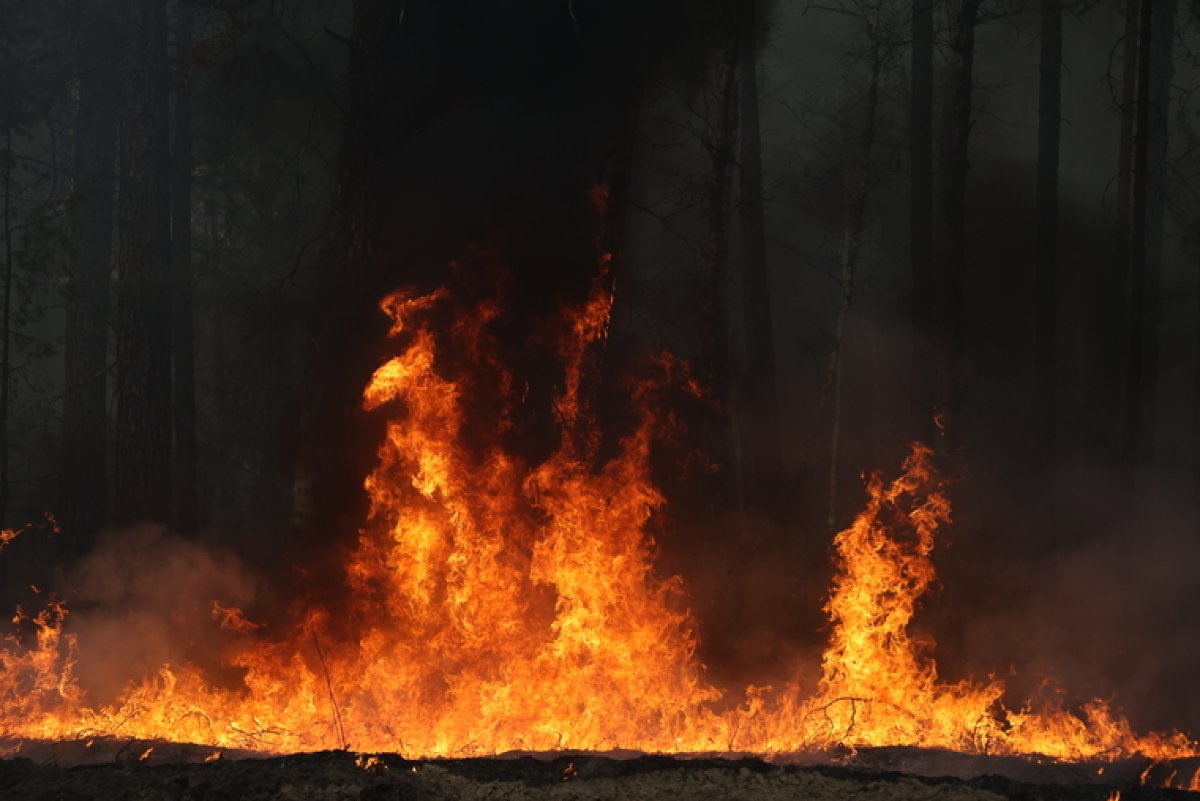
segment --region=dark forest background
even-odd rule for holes
[[[148,523],[237,557],[258,577],[258,603],[269,611],[300,591],[337,585],[338,549],[353,541],[381,423],[358,410],[359,390],[388,350],[378,298],[399,287],[449,283],[453,260],[468,274],[505,269],[514,289],[497,335],[530,386],[513,443],[535,460],[554,433],[549,399],[563,378],[529,334],[552,311],[587,294],[600,248],[612,252],[616,307],[598,390],[602,418],[619,434],[623,375],[663,347],[688,360],[709,388],[709,403],[678,399],[685,432],[658,460],[671,509],[657,524],[661,570],[685,575],[701,623],[702,659],[722,684],[776,681],[799,658],[816,670],[831,536],[861,508],[863,471],[896,469],[911,440],[933,442],[952,485],[956,521],[937,556],[943,586],[921,612],[946,678],[1015,671],[1014,693],[1032,693],[1051,675],[1077,700],[1114,694],[1140,725],[1200,727],[1200,637],[1196,625],[1200,468],[1200,4],[1167,0],[407,0],[0,0],[0,517],[7,528],[37,523],[0,558],[0,600],[9,608],[52,586],[69,596],[71,569],[101,541]],[[609,190],[602,221],[591,199],[596,185]]]

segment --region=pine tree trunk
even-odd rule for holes
[[[116,522],[169,521],[172,493],[171,462],[170,167],[169,163],[167,30],[165,0],[129,0],[125,29],[127,37],[119,136],[120,188],[118,203],[118,284],[115,334],[117,354],[114,515]]]
[[[945,252],[939,299],[940,336],[943,353],[943,372],[940,382],[940,406],[947,446],[952,451],[957,449],[960,435],[958,422],[961,404],[963,354],[965,342],[965,284],[967,269],[966,196],[970,135],[972,124],[972,99],[975,34],[980,0],[961,0],[952,47],[954,58],[952,81],[952,113],[946,161],[946,187],[944,208],[945,236]]]
[[[707,281],[706,295],[708,303],[701,347],[701,358],[711,387],[723,409],[714,423],[713,449],[732,472],[726,490],[732,490],[738,509],[744,508],[744,477],[742,467],[742,445],[736,421],[740,403],[735,394],[731,320],[732,309],[728,300],[732,287],[729,258],[730,223],[732,216],[732,178],[735,161],[738,115],[738,90],[737,75],[739,43],[736,33],[729,37],[717,68],[712,141],[707,143],[711,162],[706,207],[708,229],[704,252]]]
[[[758,97],[757,43],[752,34],[745,37],[741,47],[740,85],[740,174],[741,274],[746,361],[744,380],[744,405],[740,418],[746,432],[743,438],[747,454],[745,475],[747,503],[752,507],[771,510],[781,498],[780,422],[775,370],[775,352],[763,199],[763,177]]]
[[[935,296],[933,222],[934,209],[933,110],[933,0],[912,0],[912,40],[910,118],[910,248],[912,292],[911,308],[913,336],[914,439],[931,440],[933,411],[936,403],[937,359],[932,345],[935,339],[933,312]]]
[[[0,309],[0,526],[8,526],[7,517],[11,503],[10,492],[10,460],[9,433],[10,399],[12,387],[11,364],[11,334],[13,275],[14,271],[13,224],[12,208],[14,191],[13,182],[14,157],[13,152],[13,133],[11,120],[6,119],[4,130],[3,173],[3,223],[4,250],[3,305]],[[2,64],[8,69],[9,54],[5,52]]]
[[[1131,207],[1137,74],[1139,0],[1126,0],[1125,7],[1122,77],[1121,122],[1119,145],[1114,236],[1116,241],[1110,287],[1107,294],[1108,313],[1104,322],[1116,322],[1104,327],[1107,352],[1119,354],[1111,373],[1115,429],[1115,450],[1118,479],[1124,483],[1126,471],[1124,462],[1125,384],[1128,358],[1130,271],[1131,247]]]
[[[75,129],[74,182],[70,205],[71,251],[65,295],[66,323],[64,346],[65,388],[62,421],[62,507],[59,518],[69,553],[74,557],[86,552],[92,537],[106,522],[108,489],[107,408],[109,285],[113,259],[113,224],[119,64],[118,10],[112,0],[77,0],[74,9],[74,70],[79,96]]]
[[[1057,360],[1058,201],[1058,184],[1061,106],[1062,28],[1063,16],[1062,0],[1043,0],[1041,19],[1041,46],[1039,90],[1038,164],[1037,169],[1035,255],[1035,294],[1034,305],[1036,398],[1038,438],[1043,457],[1040,461],[1049,468],[1051,479],[1049,489],[1053,496],[1053,475],[1057,446],[1057,393],[1056,382]]]
[[[191,7],[182,2],[176,10],[176,89],[174,123],[174,144],[172,158],[172,235],[171,239],[173,307],[172,312],[173,400],[174,456],[174,523],[183,533],[194,533],[197,523],[197,444],[194,357],[194,337],[192,238],[192,94],[190,63],[193,21]]]
[[[1133,487],[1137,466],[1151,456],[1146,444],[1152,439],[1152,420],[1147,413],[1154,403],[1154,373],[1153,354],[1147,347],[1150,306],[1157,306],[1157,284],[1147,272],[1147,222],[1150,103],[1153,0],[1140,0],[1137,23],[1137,82],[1131,206],[1129,271],[1126,318],[1128,322],[1122,385],[1120,472],[1123,485]]]
[[[827,524],[830,534],[836,533],[839,527],[839,488],[838,475],[841,468],[841,440],[843,424],[842,386],[843,382],[843,351],[845,343],[845,328],[855,297],[858,265],[866,226],[866,207],[873,181],[873,156],[876,138],[881,75],[883,68],[883,60],[879,42],[875,41],[872,45],[870,74],[860,147],[859,183],[847,196],[847,213],[839,277],[841,295],[836,315],[832,351],[830,356],[828,381],[832,394],[828,485],[829,489]]]
[[[1162,314],[1162,278],[1169,167],[1167,163],[1170,121],[1171,86],[1174,75],[1173,49],[1177,9],[1177,2],[1155,2],[1150,22],[1152,43],[1149,58],[1146,185],[1146,246],[1145,261],[1146,283],[1146,328],[1143,349],[1144,422],[1141,428],[1140,452],[1149,459],[1156,450],[1159,349]]]
[[[380,287],[379,272],[382,267],[373,256],[380,228],[378,171],[388,149],[401,146],[385,115],[394,101],[396,75],[385,67],[388,47],[398,47],[401,17],[387,0],[355,0],[347,84],[350,94],[337,180],[331,204],[330,234],[318,276],[310,338],[304,376],[310,390],[301,414],[306,435],[297,456],[296,493],[298,559],[332,585],[341,579],[327,557],[331,532],[354,533],[366,513],[361,485],[363,456],[373,452],[382,433],[361,418],[360,391],[382,358],[386,329],[375,305],[389,287]]]

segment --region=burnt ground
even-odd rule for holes
[[[1200,798],[1200,794],[1138,786],[1138,778],[1148,763],[1144,760],[1101,765],[1068,765],[1019,759],[967,756],[915,749],[875,749],[853,755],[811,755],[784,765],[753,758],[680,758],[656,756],[569,754],[413,761],[393,755],[366,756],[343,751],[264,758],[214,758],[214,750],[167,744],[134,743],[110,741],[22,747],[23,756],[0,761],[0,800],[59,801],[385,801],[401,799],[416,801],[539,799],[546,801],[577,801],[670,799],[832,801],[836,799],[950,801],[1110,801],[1118,789],[1121,801]]]

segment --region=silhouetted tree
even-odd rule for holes
[[[855,160],[848,171],[852,177],[843,181],[845,216],[838,276],[840,295],[834,322],[834,329],[826,381],[830,398],[831,417],[828,464],[828,487],[827,526],[832,534],[838,527],[839,492],[838,477],[840,471],[843,423],[843,354],[846,326],[855,298],[859,265],[867,223],[867,205],[877,180],[875,159],[878,134],[881,80],[904,42],[894,18],[889,0],[873,0],[837,6],[837,10],[853,19],[863,42],[860,58],[868,73],[861,126],[852,134],[858,139]]]
[[[1151,243],[1151,236],[1161,239],[1165,186],[1166,121],[1170,90],[1175,3],[1156,4],[1149,0],[1141,0],[1136,7],[1136,50],[1127,41],[1125,59],[1136,58],[1136,82],[1132,169],[1132,195],[1128,211],[1129,246],[1127,271],[1126,324],[1121,391],[1120,444],[1120,473],[1126,486],[1134,484],[1137,465],[1149,462],[1153,456],[1158,380],[1158,342],[1161,311],[1160,269],[1161,243]]]
[[[71,246],[65,287],[66,325],[64,348],[65,385],[62,418],[62,506],[60,518],[73,554],[84,552],[92,535],[106,522],[108,485],[107,408],[109,321],[109,286],[113,260],[113,214],[121,42],[118,33],[121,10],[113,0],[74,0],[71,10],[75,21],[72,33],[73,78],[78,87],[74,145],[74,178],[70,209]]]
[[[746,500],[751,507],[773,507],[778,504],[782,474],[779,405],[777,393],[772,301],[768,267],[759,107],[758,57],[761,23],[752,4],[745,13],[747,20],[741,45],[739,90],[740,112],[740,268],[746,355],[742,380],[743,407],[738,417],[744,429]]]
[[[911,323],[914,336],[913,399],[915,406],[914,436],[919,439],[931,439],[937,370],[935,356],[931,349],[935,334],[933,323],[934,295],[934,160],[933,156],[934,0],[911,0],[911,80],[909,137],[910,159],[910,201]]]
[[[171,463],[170,168],[169,160],[167,20],[165,0],[129,0],[125,22],[126,38],[119,134],[120,185],[116,223],[119,237],[117,308],[115,331],[117,358],[114,497],[114,516],[119,523],[144,519],[169,521],[172,494]]]
[[[1055,463],[1057,434],[1057,391],[1056,382],[1057,360],[1058,228],[1058,179],[1060,138],[1063,5],[1061,0],[1043,0],[1041,14],[1041,44],[1039,74],[1038,153],[1036,200],[1035,264],[1036,278],[1034,309],[1037,415],[1038,438],[1044,464],[1052,471]]]
[[[182,531],[190,533],[195,530],[197,509],[197,439],[195,381],[192,240],[192,200],[193,142],[192,119],[193,100],[191,58],[193,31],[193,10],[184,2],[177,5],[175,16],[176,76],[171,186],[172,352],[173,363],[174,523]]]
[[[967,176],[970,160],[970,136],[972,125],[972,96],[974,85],[975,36],[981,0],[960,0],[952,35],[951,94],[951,113],[945,157],[945,185],[943,212],[945,236],[942,269],[938,290],[939,339],[942,352],[942,374],[940,382],[939,404],[949,447],[956,450],[959,442],[958,419],[961,405],[963,357],[965,341],[965,285],[967,273]]]

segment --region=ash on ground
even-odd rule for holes
[[[410,761],[393,755],[363,755],[343,751],[256,759],[241,759],[156,748],[147,755],[142,742],[116,753],[108,763],[54,764],[21,757],[0,761],[0,799],[30,801],[95,801],[117,799],[136,801],[383,801],[398,799],[421,801],[539,799],[546,801],[652,800],[827,801],[856,798],[865,801],[1000,801],[1004,799],[1027,801],[1149,801],[1153,799],[1200,798],[1200,794],[1138,786],[1135,766],[1083,781],[1083,773],[1046,772],[1031,782],[1001,775],[959,776],[925,776],[873,769],[862,764],[830,765],[780,764],[754,759],[720,759],[643,756],[625,759],[587,754]],[[999,760],[998,772],[1011,767]]]

